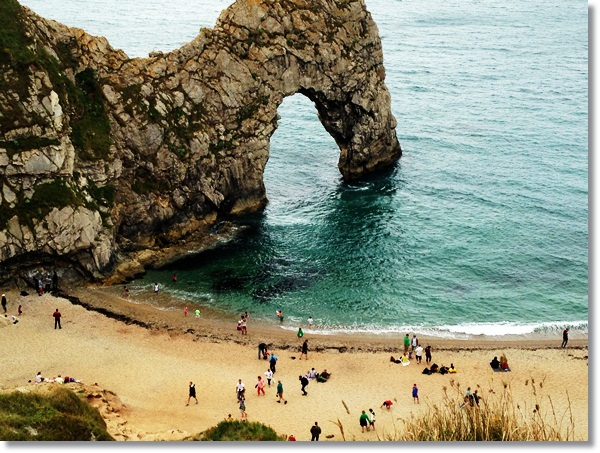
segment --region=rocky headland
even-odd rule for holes
[[[28,284],[35,276],[57,271],[61,279],[118,282],[176,258],[181,251],[211,247],[219,238],[236,233],[235,216],[260,210],[267,204],[263,174],[269,155],[269,142],[278,124],[277,109],[285,97],[300,93],[314,102],[320,121],[340,147],[339,170],[345,180],[355,180],[366,174],[393,166],[401,155],[385,79],[382,49],[378,29],[362,0],[238,0],[222,12],[214,28],[203,28],[195,39],[170,53],[151,53],[148,58],[129,58],[123,51],[112,48],[106,39],[40,17],[14,0],[4,0],[0,6],[0,132],[0,284]]]

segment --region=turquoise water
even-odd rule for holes
[[[275,323],[275,309],[283,309],[290,330],[311,315],[321,331],[350,330],[379,332],[412,331],[441,336],[524,334],[534,332],[553,336],[567,324],[579,333],[588,333],[588,221],[587,2],[554,0],[544,2],[452,0],[432,1],[366,1],[381,33],[389,89],[403,155],[397,167],[388,174],[351,184],[343,183],[337,168],[338,148],[319,123],[313,103],[299,95],[286,99],[279,109],[281,120],[272,141],[265,179],[269,203],[264,213],[240,220],[246,228],[236,240],[161,271],[154,271],[130,285],[133,292],[149,291],[155,280],[161,282],[166,292],[234,314],[246,311]],[[152,50],[170,50],[193,38],[201,26],[211,26],[228,1],[89,0],[83,5],[73,0],[25,0],[38,13],[107,38],[131,56],[144,56]],[[180,277],[177,285],[170,284],[173,271]]]

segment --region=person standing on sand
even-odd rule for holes
[[[2,308],[5,314],[6,312],[7,314],[7,299],[5,294],[2,294],[1,298],[1,302]]]
[[[414,334],[411,343],[411,352],[415,351],[416,348],[419,344],[416,334]]]
[[[277,392],[276,396],[278,397],[277,403],[281,403],[282,399],[284,402],[284,404],[287,404],[287,400],[284,399],[283,394],[283,385],[281,381],[279,379],[278,381],[277,388]]]
[[[268,370],[264,373],[267,379],[268,387],[272,386],[271,385],[271,381],[273,377],[273,373],[271,369],[266,369]]]
[[[311,436],[311,441],[319,441],[319,437],[321,433],[321,429],[318,425],[318,422],[315,421],[314,427],[313,425],[310,430]]]
[[[273,374],[277,373],[276,372],[276,363],[278,359],[276,355],[273,352],[272,354],[271,352],[269,364],[270,362],[270,368]]]
[[[423,347],[420,345],[418,345],[415,350],[415,357],[418,364],[421,364],[423,352]]]
[[[236,386],[236,392],[238,401],[242,400],[244,398],[245,392],[245,385],[242,381],[240,378]]]
[[[568,338],[569,328],[566,328],[563,332],[563,340],[561,346],[563,348],[565,348],[567,345],[569,337]]]
[[[255,384],[255,388],[257,388],[257,396],[260,396],[261,392],[262,392],[263,395],[267,395],[265,394],[264,385],[265,385],[264,380],[261,376],[258,376],[258,381],[256,385]]]
[[[157,294],[158,294],[159,290],[159,285],[160,284],[156,283],[154,285],[154,293]]]
[[[22,311],[22,305],[19,305],[18,308],[18,315],[21,316],[23,312]]]
[[[240,402],[239,408],[241,413],[241,418],[243,421],[247,421],[247,415],[245,402],[245,398],[241,397]]]
[[[426,364],[430,364],[432,360],[432,349],[430,345],[429,345],[425,348],[426,360]]]
[[[186,406],[189,406],[190,399],[193,398],[196,400],[196,404],[198,404],[198,400],[196,396],[196,390],[195,385],[191,380],[189,383],[189,394]]]
[[[54,328],[56,329],[58,325],[59,330],[60,329],[62,329],[61,324],[61,314],[58,309],[57,307],[56,310],[53,314],[53,316],[55,320]]]
[[[413,386],[412,391],[413,402],[417,404],[419,404],[418,388],[416,382]]]
[[[300,361],[302,358],[302,356],[305,356],[306,361],[308,359],[307,355],[308,351],[308,340],[305,340],[302,346],[302,350],[301,355],[299,359]]]
[[[407,354],[411,343],[410,338],[408,333],[407,333],[404,338],[403,345],[404,343],[404,353]]]
[[[184,308],[184,316],[187,317],[188,315],[188,308],[187,304]]]

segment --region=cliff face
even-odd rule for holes
[[[2,0],[0,22],[13,24],[0,32],[0,282],[17,269],[30,273],[49,266],[73,269],[85,278],[103,279],[126,261],[137,260],[141,266],[152,264],[153,251],[196,240],[207,243],[210,229],[222,217],[261,209],[266,202],[263,175],[269,152],[269,141],[277,126],[277,109],[285,97],[301,92],[314,102],[321,122],[340,147],[339,169],[346,180],[356,179],[367,173],[394,165],[401,153],[384,78],[383,56],[378,30],[362,0],[239,0],[222,13],[214,29],[202,29],[194,40],[173,52],[132,60],[105,40],[42,18],[12,0]]]

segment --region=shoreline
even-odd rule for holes
[[[403,349],[403,336],[399,333],[384,332],[380,333],[351,331],[324,333],[293,321],[284,321],[285,328],[276,323],[250,317],[248,321],[248,335],[243,336],[235,329],[238,318],[231,314],[189,302],[189,316],[184,318],[182,312],[171,309],[161,309],[142,301],[128,300],[111,292],[114,287],[81,287],[73,287],[67,292],[60,291],[57,295],[85,308],[129,324],[138,325],[147,329],[166,330],[172,333],[180,333],[193,336],[197,340],[203,339],[208,340],[231,341],[242,344],[264,341],[255,338],[270,339],[270,344],[278,349],[296,348],[299,342],[296,334],[298,327],[302,327],[306,337],[310,337],[315,341],[317,350],[372,351],[394,352]],[[562,337],[540,334],[494,336],[474,335],[469,338],[451,338],[428,335],[417,335],[422,343],[435,344],[438,350],[471,350],[478,349],[519,348],[535,349],[539,348],[560,349]],[[584,349],[588,347],[588,338],[570,335],[569,348]],[[195,307],[202,307],[200,319],[195,319],[193,313]],[[181,303],[186,301],[164,293],[160,296],[174,299]],[[407,331],[412,336],[414,332]]]

